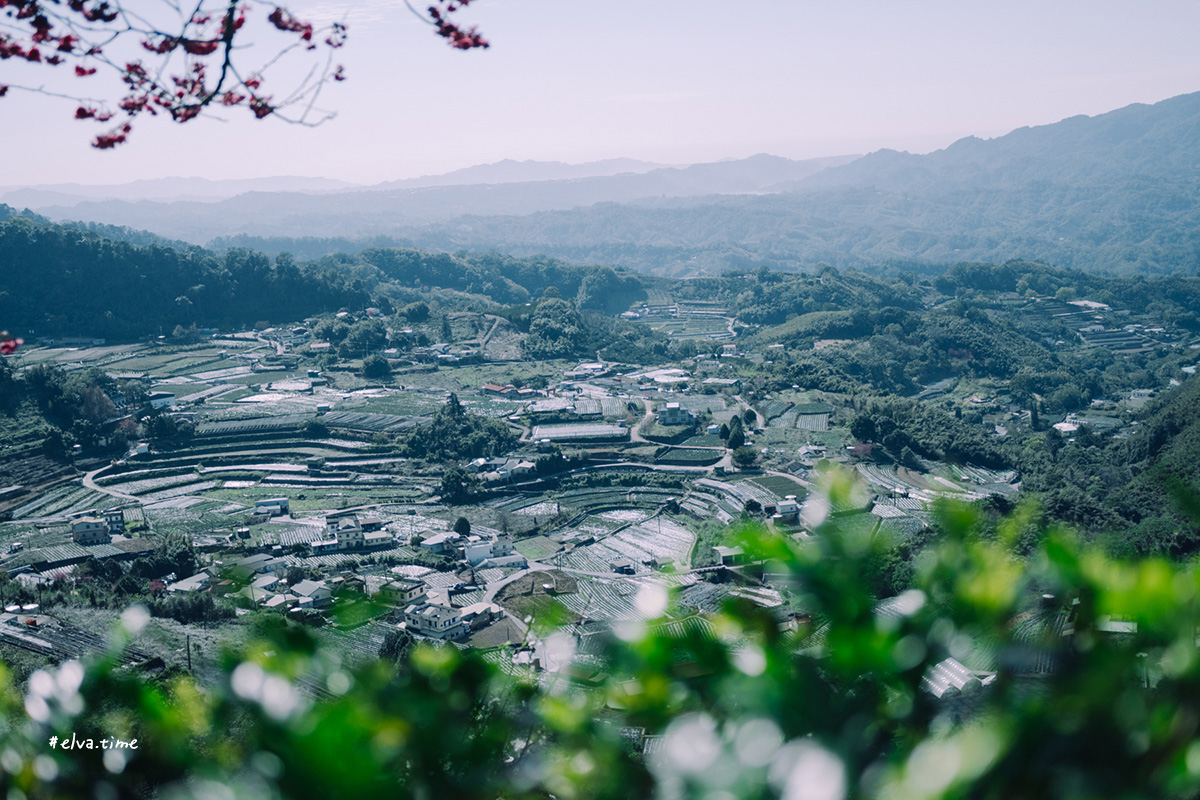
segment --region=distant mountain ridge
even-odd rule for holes
[[[607,263],[676,276],[766,265],[784,269],[807,269],[822,263],[845,266],[914,262],[941,264],[1021,258],[1042,260],[1059,266],[1125,272],[1200,272],[1200,92],[1149,105],[1137,104],[1094,117],[1073,117],[1054,124],[1017,130],[989,141],[969,136],[934,154],[918,155],[885,150],[771,187],[780,193],[762,196],[663,198],[622,205],[602,204],[588,209],[499,218],[472,217],[397,233],[425,246],[452,250],[497,248],[516,254],[542,253],[570,260]]]
[[[1021,128],[987,141],[970,135],[943,149],[923,156],[885,149],[781,187],[785,191],[818,188],[871,187],[888,191],[922,191],[935,187],[987,181],[992,188],[1008,188],[1034,182],[1093,184],[1141,176],[1191,180],[1200,179],[1200,92],[1172,98],[1153,105],[1135,104],[1092,117],[1076,116],[1048,125]]]
[[[218,237],[248,234],[271,237],[317,236],[322,237],[367,237],[387,234],[413,226],[426,226],[468,214],[486,216],[535,213],[539,211],[571,209],[603,202],[630,202],[650,197],[681,197],[762,192],[780,181],[797,180],[857,157],[849,156],[794,161],[770,155],[758,155],[745,159],[679,167],[662,167],[645,172],[557,180],[346,191],[338,193],[334,204],[328,196],[289,192],[249,192],[217,202],[184,201],[169,203],[113,201],[84,202],[72,207],[53,206],[35,209],[54,220],[77,220],[144,229],[166,237],[202,244]]]
[[[279,192],[322,193],[361,190],[382,190],[478,184],[510,183],[643,173],[666,165],[632,159],[610,159],[574,165],[561,162],[521,161],[506,159],[499,162],[474,166],[446,173],[383,182],[369,186],[331,178],[291,176],[216,180],[200,177],[168,177],[156,179],[142,179],[120,184],[87,184],[71,183],[0,187],[0,202],[18,208],[74,205],[89,200],[164,201],[213,201],[226,199],[249,192]]]
[[[264,191],[327,192],[357,188],[356,184],[335,179],[316,177],[279,176],[275,177],[215,180],[199,177],[168,177],[156,179],[143,179],[121,184],[94,185],[73,183],[16,187],[0,187],[0,203],[21,208],[33,208],[51,205],[72,204],[89,200],[113,199],[134,201],[145,200],[219,200],[248,191]]]
[[[629,173],[639,174],[666,167],[667,165],[624,158],[616,158],[578,164],[571,164],[555,161],[517,161],[509,158],[490,164],[478,165],[442,174],[406,179],[386,181],[366,188],[373,190],[468,185],[514,183],[610,176]]]
[[[194,242],[273,241],[279,246],[299,237],[313,237],[310,256],[360,241],[387,240],[452,251],[497,249],[517,255],[543,254],[581,263],[604,263],[668,275],[692,275],[765,265],[786,270],[809,269],[823,263],[839,266],[1035,259],[1065,267],[1132,272],[1200,272],[1200,92],[1149,105],[1136,104],[1093,117],[1079,116],[985,140],[967,136],[942,150],[921,156],[884,149],[866,156],[793,161],[765,154],[734,161],[603,175],[476,184],[408,185],[339,192],[335,204],[326,196],[297,193],[251,193],[214,203],[95,202],[37,209],[51,219],[77,219],[145,229],[166,237]],[[447,181],[567,174],[567,167],[550,162],[500,162],[442,176]],[[622,169],[629,164],[596,162],[578,169]]]

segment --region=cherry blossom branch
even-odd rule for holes
[[[434,27],[438,35],[446,39],[451,46],[457,49],[466,50],[477,48],[487,49],[491,44],[479,34],[475,25],[466,30],[450,20],[450,15],[469,5],[474,0],[437,0],[425,10],[427,14],[423,14],[413,7],[409,0],[403,0],[407,8],[419,19]]]
[[[343,66],[334,62],[333,53],[346,43],[347,27],[338,21],[321,28],[293,16],[286,8],[261,0],[197,0],[189,13],[178,0],[160,0],[172,20],[163,21],[122,6],[120,0],[0,0],[0,62],[11,60],[43,68],[71,67],[74,79],[92,79],[101,71],[115,75],[125,88],[113,111],[108,102],[33,86],[0,83],[0,98],[12,87],[74,101],[74,119],[114,124],[91,141],[94,147],[107,150],[127,141],[134,120],[143,115],[164,114],[183,124],[214,108],[244,107],[258,119],[273,116],[295,124],[316,125],[334,116],[314,106],[326,84],[346,80]],[[406,0],[406,6],[458,50],[490,47],[473,26],[464,30],[450,17],[474,0],[436,0],[422,15]],[[325,49],[324,66],[313,65],[298,86],[277,101],[263,89],[266,73],[286,56],[319,50]],[[247,23],[257,30],[287,33],[294,39],[254,69],[246,65],[252,49],[244,40]],[[287,113],[288,107],[304,104],[298,116]]]

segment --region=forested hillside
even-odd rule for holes
[[[553,286],[577,302],[580,309],[614,313],[645,297],[640,278],[605,267],[578,267],[546,258],[519,259],[494,253],[463,257],[405,249],[372,248],[353,256],[331,256],[316,262],[298,263],[287,252],[272,258],[255,251],[234,248],[219,254],[198,247],[165,242],[150,234],[105,226],[55,225],[0,208],[8,217],[0,225],[0,263],[7,265],[0,277],[0,319],[6,329],[16,332],[129,339],[173,330],[176,325],[227,327],[252,325],[260,321],[286,321],[344,308],[361,309],[390,297],[420,299],[422,287],[478,296],[485,305],[523,305]],[[380,289],[390,283],[394,291]]]
[[[298,266],[289,258],[272,259],[249,251],[232,251],[220,258],[200,248],[178,249],[154,244],[142,246],[113,241],[68,227],[44,225],[20,217],[0,224],[0,262],[6,265],[0,280],[0,317],[9,330],[133,339],[163,330],[169,333],[176,325],[245,325],[260,320],[297,318],[321,309],[364,305],[369,298],[363,286],[337,270]]]

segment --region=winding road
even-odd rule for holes
[[[105,487],[98,485],[95,481],[95,476],[107,468],[105,466],[85,474],[82,480],[83,487],[121,499],[134,501],[141,505],[145,504],[143,500],[135,496],[124,493]]]

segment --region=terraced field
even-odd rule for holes
[[[796,481],[786,477],[777,475],[764,475],[752,477],[748,481],[772,493],[776,499],[782,499],[789,495],[795,495],[802,500],[808,493],[807,488]]]
[[[729,329],[729,322],[721,316],[702,314],[689,314],[682,312],[678,316],[658,314],[643,315],[637,322],[673,338],[734,338]]]
[[[602,538],[591,544],[576,548],[561,559],[562,566],[586,571],[605,573],[610,572],[612,562],[620,560],[632,560],[638,573],[652,570],[645,562],[655,562],[660,564],[675,563],[686,566],[695,540],[695,535],[685,527],[671,519],[658,518],[636,524]]]
[[[655,463],[683,466],[709,466],[721,460],[725,454],[723,450],[682,448],[671,448],[655,459]]]
[[[899,495],[916,500],[927,506],[940,497],[949,497],[973,501],[987,496],[995,491],[977,486],[970,481],[953,480],[936,474],[921,474],[905,469],[875,464],[859,464],[855,466],[859,474],[874,490],[887,495]]]

